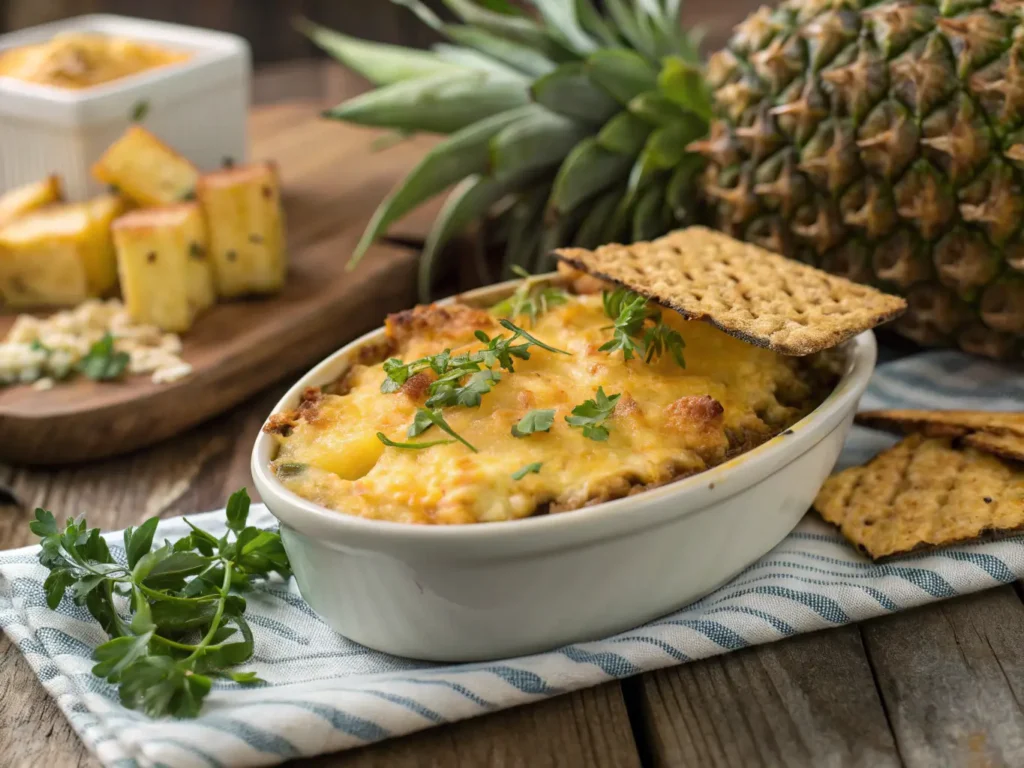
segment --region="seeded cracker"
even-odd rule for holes
[[[557,258],[590,274],[626,286],[691,319],[707,320],[731,335],[787,355],[801,356],[831,348],[854,336],[900,315],[907,308],[904,300],[824,272],[702,227],[689,227],[654,241],[628,245],[610,244],[593,251],[575,248],[556,249]]]
[[[864,426],[902,434],[917,432],[930,437],[949,437],[962,438],[964,443],[994,454],[1024,462],[1024,412],[971,411],[879,410],[859,413],[856,417],[856,422]]]
[[[1006,533],[1024,529],[1024,465],[996,457],[967,446],[955,448],[951,438],[929,438],[915,433],[862,466],[851,468],[828,478],[813,505],[825,520],[838,526],[848,540],[875,560],[919,550],[971,540],[985,534]]]

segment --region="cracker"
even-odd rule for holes
[[[876,560],[914,551],[968,541],[986,535],[1024,530],[1024,464],[1003,460],[969,446],[955,447],[952,438],[930,438],[914,433],[864,465],[843,471],[827,479],[813,505],[825,520],[838,526],[845,537],[859,549]]]
[[[1012,412],[949,410],[875,410],[861,412],[856,415],[856,423],[873,428],[898,433],[920,432],[929,436],[953,436],[960,437],[974,431],[987,431],[1000,434],[1009,432],[1024,435],[1024,412]]]
[[[833,347],[859,333],[899,316],[906,308],[905,300],[827,273],[702,227],[689,227],[653,241],[628,245],[608,244],[593,251],[571,247],[554,251],[559,259],[590,274],[627,287],[691,319],[706,320],[731,335],[787,355],[802,356]]]
[[[1015,433],[997,434],[989,432],[974,432],[963,439],[964,443],[980,450],[1024,463],[1024,436]]]
[[[1007,458],[1024,461],[1024,412],[973,411],[880,410],[862,412],[856,415],[856,424],[900,434],[919,433],[929,437],[948,437],[961,438],[965,444]]]

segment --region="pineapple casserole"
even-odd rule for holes
[[[286,487],[306,499],[340,512],[370,518],[421,524],[458,524],[499,521],[573,509],[624,496],[705,470],[764,442],[793,424],[821,402],[835,378],[819,356],[793,358],[748,344],[702,322],[688,321],[626,289],[582,296],[528,281],[513,298],[488,311],[463,304],[422,306],[388,317],[386,349],[362,349],[348,371],[334,385],[307,390],[296,409],[273,416],[264,428],[279,443],[272,469]]]
[[[432,54],[410,50],[408,72],[400,82],[380,76],[396,49],[341,40],[314,24],[304,27],[310,37],[380,86],[329,111],[337,119],[409,132],[426,131],[448,134],[399,191],[385,199],[360,245],[363,250],[404,213],[463,178],[427,243],[425,277],[445,240],[501,199],[496,227],[506,245],[505,263],[544,272],[552,248],[649,240],[696,220],[769,249],[905,296],[910,306],[895,328],[921,344],[955,344],[968,351],[995,357],[1020,357],[1024,343],[1024,5],[1010,0],[968,2],[787,0],[774,7],[762,7],[737,26],[728,44],[702,67],[695,43],[679,21],[680,2],[609,4],[605,16],[584,2],[559,15],[537,0],[515,19],[474,5],[454,11],[464,25],[450,36],[457,41],[483,32],[504,42],[480,52],[445,43]],[[509,58],[505,46],[523,50]]]

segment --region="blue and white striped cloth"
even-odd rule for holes
[[[250,665],[269,685],[246,689],[224,682],[215,688],[198,719],[155,721],[119,706],[114,689],[90,675],[92,648],[106,638],[89,615],[66,599],[55,613],[46,607],[41,584],[47,572],[37,564],[35,547],[0,554],[0,625],[18,647],[86,744],[106,766],[266,766],[283,760],[349,748],[651,670],[880,615],[1010,582],[1024,574],[1024,537],[958,547],[875,566],[857,554],[828,526],[810,514],[786,540],[730,583],[697,603],[645,626],[602,641],[578,644],[541,654],[499,662],[452,665],[426,664],[375,652],[334,633],[304,604],[293,583],[271,582],[249,598],[250,621],[256,634],[256,655]],[[861,407],[909,407],[1019,410],[1024,402],[1024,370],[1001,367],[951,352],[933,352],[880,366]],[[844,465],[863,461],[892,439],[856,429],[841,460]],[[157,537],[176,537],[187,532],[179,519],[162,522]],[[261,505],[253,508],[254,524],[269,526],[275,522]],[[212,519],[194,518],[213,530]],[[121,535],[108,538],[114,551]]]

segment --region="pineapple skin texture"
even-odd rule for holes
[[[199,172],[193,164],[173,150],[140,125],[131,125],[117,141],[113,143],[92,167],[92,175],[101,182],[115,186],[120,192],[142,206],[157,206],[171,204],[190,199],[194,194]]]
[[[900,333],[924,345],[957,345],[969,352],[997,358],[1019,357],[1024,349],[1024,29],[1024,7],[1012,0],[875,3],[789,0],[774,10],[764,6],[737,26],[727,47],[710,58],[707,75],[716,102],[709,138],[689,146],[708,160],[702,186],[715,226],[732,235],[856,280],[907,296],[909,311],[895,325]]]
[[[16,309],[38,307],[75,306],[90,296],[85,262],[90,245],[92,223],[86,212],[74,206],[57,206],[20,217],[0,229],[0,292],[6,305]]]
[[[210,249],[217,293],[222,298],[275,293],[284,286],[287,268],[285,229],[277,169],[271,162],[223,170],[204,175],[197,186],[197,196],[207,219],[210,235]]]
[[[197,204],[188,203],[161,208],[137,210],[114,221],[113,233],[123,299],[129,315],[136,323],[153,324],[165,331],[183,332],[189,329],[197,315],[214,302],[212,275],[207,256],[207,234],[204,219]]]

